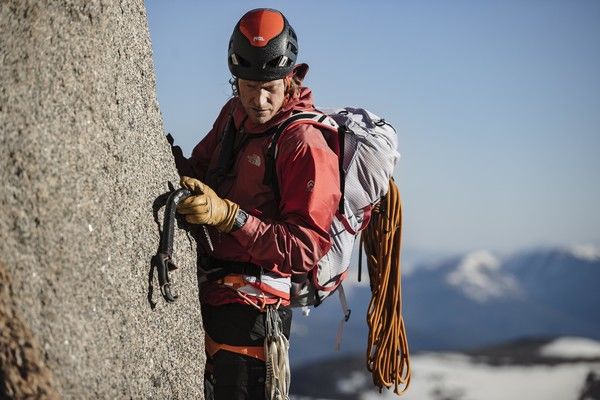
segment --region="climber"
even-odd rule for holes
[[[255,9],[246,13],[235,26],[229,43],[228,64],[232,77],[233,97],[224,105],[211,130],[195,147],[190,158],[175,157],[182,185],[194,194],[182,201],[177,209],[189,223],[208,225],[208,235],[198,234],[200,298],[206,340],[207,366],[205,389],[207,399],[271,399],[274,392],[286,399],[285,385],[289,388],[289,363],[287,378],[281,376],[282,346],[277,347],[280,353],[274,359],[263,343],[273,322],[283,335],[277,343],[286,343],[289,338],[292,313],[289,305],[291,281],[304,278],[331,246],[329,230],[340,199],[338,159],[317,128],[309,124],[299,124],[286,129],[276,144],[275,186],[264,178],[268,170],[266,152],[276,127],[298,111],[315,111],[311,90],[301,84],[309,68],[306,64],[296,65],[298,43],[294,30],[281,12],[271,9]]]

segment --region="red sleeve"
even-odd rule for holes
[[[286,132],[279,142],[276,166],[281,198],[280,207],[281,221],[267,222],[250,215],[244,227],[231,233],[243,247],[247,248],[252,262],[285,276],[304,273],[312,269],[331,247],[329,230],[340,199],[338,159],[336,154],[329,148],[320,131],[311,125],[305,124],[290,128],[294,132]]]

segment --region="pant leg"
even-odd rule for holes
[[[266,370],[265,363],[254,358],[226,351],[220,350],[214,356],[212,360],[213,368],[213,375],[210,380],[214,383],[214,400],[260,400],[264,399]],[[216,342],[236,346],[263,346],[265,335],[265,314],[250,306],[242,304],[230,304],[218,306],[211,306],[203,304],[202,311],[204,327],[207,334]],[[283,333],[289,340],[292,313],[291,309],[280,308],[279,312],[283,325]]]
[[[266,372],[265,363],[256,359],[227,351],[218,351],[214,357],[214,373],[215,381],[214,392],[215,400],[223,400],[227,399],[238,400],[261,400],[265,398],[265,380]]]

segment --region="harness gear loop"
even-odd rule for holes
[[[401,202],[398,189],[392,178],[389,185],[389,191],[381,202],[380,211],[374,214],[370,224],[361,237],[361,241],[366,253],[372,296],[367,313],[367,320],[369,328],[367,355],[367,368],[372,374],[374,384],[381,389],[394,387],[394,392],[399,395],[405,392],[409,386],[411,375],[408,344],[402,314],[400,253],[401,247]]]

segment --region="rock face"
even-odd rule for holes
[[[176,234],[175,260],[180,269],[172,273],[180,299],[174,304],[165,304],[154,280],[154,292],[149,296],[150,258],[158,250],[158,227],[153,218],[153,201],[167,190],[167,181],[177,182],[177,175],[164,134],[156,97],[151,48],[143,0],[71,0],[45,1],[8,0],[0,2],[0,255],[2,270],[0,320],[3,335],[0,344],[0,376],[6,383],[0,386],[0,397],[52,398],[156,398],[181,399],[202,398],[203,336],[197,291],[194,244],[180,229]]]

